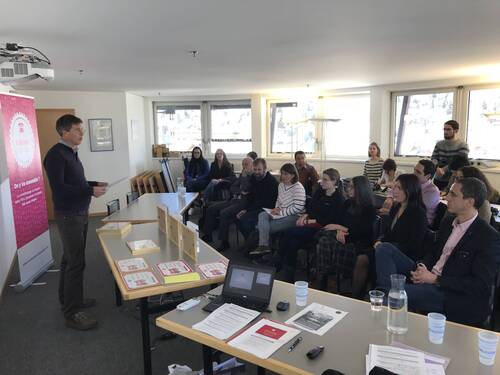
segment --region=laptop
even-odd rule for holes
[[[272,292],[275,275],[275,270],[274,268],[257,265],[253,265],[230,262],[227,271],[223,287],[222,293],[203,308],[204,311],[211,312],[226,303],[232,303],[247,308],[262,312],[266,311],[269,304]]]

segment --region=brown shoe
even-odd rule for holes
[[[83,331],[92,329],[97,327],[98,323],[95,319],[91,317],[87,314],[83,312],[77,312],[70,317],[66,319],[66,323],[65,323],[67,327],[72,328],[76,330],[81,330]]]

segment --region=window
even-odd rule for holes
[[[271,153],[286,153],[290,154],[296,151],[301,150],[307,153],[315,153],[316,149],[317,124],[306,121],[314,116],[316,105],[315,101],[309,101],[304,103],[294,102],[271,102],[269,106],[269,123],[270,147]]]
[[[220,103],[210,103],[210,127],[211,131],[210,146],[211,152],[215,154],[217,149],[222,148],[228,154],[246,154],[252,150],[251,123],[251,106],[249,101],[245,103],[232,103],[228,104]]]
[[[324,134],[324,151],[327,157],[337,156],[348,157],[366,157],[368,145],[370,141],[370,94],[352,94],[324,98],[323,101],[324,126],[323,130]],[[328,121],[332,119],[339,119],[339,122]]]
[[[497,142],[500,138],[500,87],[493,89],[484,89],[470,90],[469,97],[468,119],[467,126],[467,140],[470,150],[469,157],[484,159],[500,159],[500,149]]]
[[[393,93],[393,113],[395,117],[394,156],[430,156],[437,141],[443,139],[443,123],[453,118],[454,102],[454,91],[449,91],[425,93],[407,94]]]
[[[155,138],[157,144],[165,144],[171,151],[187,151],[196,146],[202,147],[201,118],[201,106],[198,104],[175,105],[163,104],[155,104],[154,108],[156,117],[155,128],[156,131]]]

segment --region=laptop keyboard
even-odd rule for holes
[[[233,298],[226,296],[220,295],[217,297],[209,303],[206,307],[211,307],[212,311],[216,309],[217,307],[221,306],[225,303],[232,303],[240,306],[246,308],[262,312],[266,310],[266,307],[264,306],[254,304],[242,299]]]

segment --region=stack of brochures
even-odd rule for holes
[[[118,234],[122,235],[128,232],[132,227],[131,223],[129,222],[110,222],[101,227],[96,230],[97,232],[102,233]]]
[[[160,248],[156,244],[154,241],[147,239],[149,240],[144,240],[128,241],[127,244],[133,256],[134,255],[138,255],[150,253],[160,251]]]

